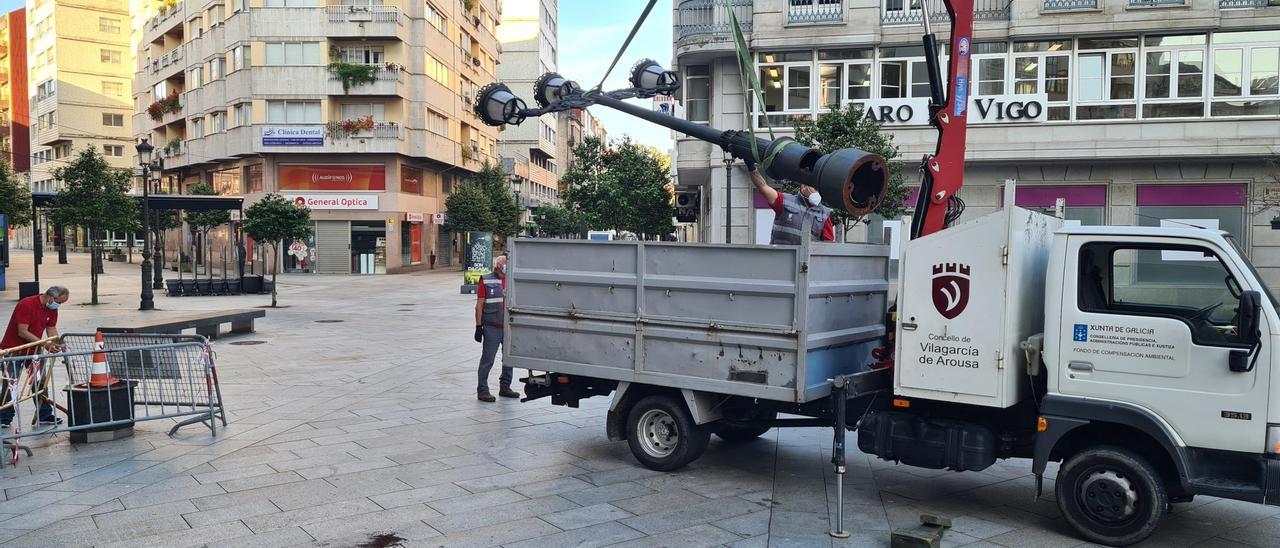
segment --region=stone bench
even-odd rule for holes
[[[233,310],[204,312],[152,321],[144,321],[133,324],[118,325],[99,328],[102,333],[149,333],[180,334],[185,330],[194,328],[197,334],[212,340],[219,338],[221,324],[231,323],[231,334],[250,333],[254,332],[254,319],[265,317],[267,311],[260,309],[239,309]]]

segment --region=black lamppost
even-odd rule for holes
[[[150,227],[149,184],[151,165],[151,156],[154,148],[145,137],[135,147],[139,157],[139,163],[142,173],[143,201],[143,244],[141,270],[141,298],[139,310],[154,310],[152,279],[152,269],[150,249]]]
[[[157,290],[164,288],[163,264],[165,251],[162,243],[161,233],[163,224],[159,221],[159,211],[157,211],[156,224],[153,235],[155,254],[152,288]],[[163,171],[163,158],[155,158],[153,168],[157,176],[155,181],[157,193],[161,193],[160,183],[161,175]],[[145,184],[150,185],[152,181],[145,181]],[[144,196],[148,193],[144,190]]]

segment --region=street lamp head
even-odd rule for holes
[[[678,79],[675,73],[664,69],[658,62],[651,59],[643,59],[635,64],[631,70],[630,82],[632,87],[646,92],[667,95],[672,95],[678,87]]]
[[[553,72],[544,73],[535,83],[534,88],[535,99],[538,105],[544,108],[561,100],[566,96],[580,92],[581,88],[577,83],[566,79],[557,73]]]
[[[149,143],[147,138],[143,137],[135,147],[140,159],[141,163],[149,163],[150,157],[155,147]]]
[[[474,111],[486,125],[497,126],[507,124],[518,125],[524,121],[526,106],[525,102],[513,94],[505,84],[494,82],[483,87],[477,95],[473,107]]]

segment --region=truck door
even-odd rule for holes
[[[1263,320],[1260,353],[1255,370],[1233,373],[1227,362],[1232,350],[1249,350],[1235,329],[1241,293],[1257,282],[1237,269],[1226,251],[1207,241],[1168,238],[1144,239],[1142,243],[1100,240],[1095,236],[1072,236],[1068,241],[1060,330],[1059,389],[1063,394],[1132,404],[1154,414],[1173,429],[1188,446],[1259,453],[1265,444],[1270,326]]]

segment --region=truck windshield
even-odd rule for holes
[[[1230,242],[1240,256],[1244,261],[1250,272],[1262,287],[1262,293],[1266,296],[1273,307],[1280,309],[1280,305],[1267,286],[1264,279],[1248,259],[1241,247],[1233,235],[1225,235],[1226,239]]]

